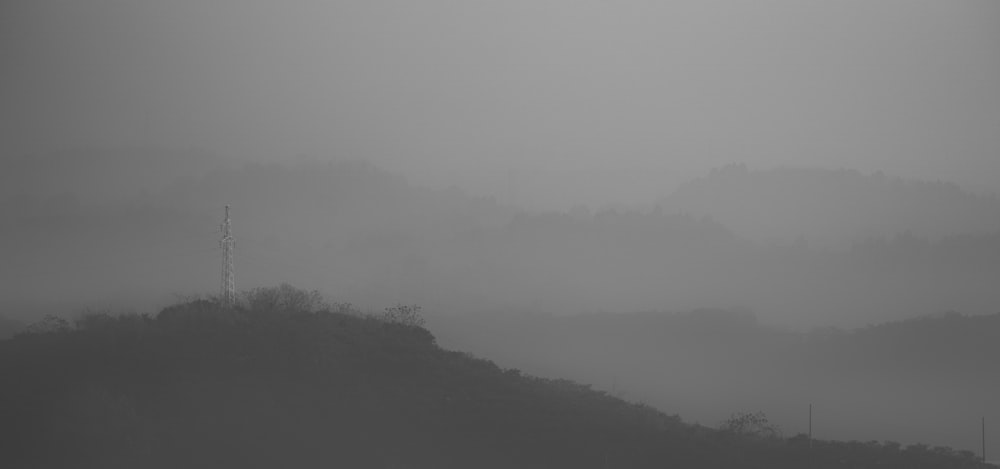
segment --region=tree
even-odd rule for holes
[[[326,307],[322,295],[316,290],[309,291],[296,288],[286,283],[284,283],[276,287],[260,287],[252,289],[242,294],[242,302],[246,308],[252,311],[310,312],[316,312]]]
[[[733,433],[740,435],[764,438],[776,438],[780,436],[780,431],[777,426],[770,423],[766,415],[763,412],[759,411],[754,413],[742,412],[738,412],[734,413],[727,419],[720,424],[720,430]]]
[[[424,318],[420,315],[421,307],[417,305],[408,305],[398,304],[394,307],[386,307],[380,318],[386,322],[418,327],[423,327],[425,323]]]
[[[28,325],[23,332],[23,334],[46,334],[67,332],[71,330],[69,323],[66,319],[52,315],[46,315],[42,320]]]

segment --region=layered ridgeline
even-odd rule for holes
[[[344,305],[324,306],[315,295],[285,287],[252,291],[236,309],[224,309],[209,301],[193,301],[169,307],[154,317],[92,314],[80,317],[73,326],[55,317],[29,328],[29,332],[0,343],[0,370],[6,381],[0,392],[1,464],[5,467],[359,467],[496,468],[711,467],[887,467],[964,468],[981,467],[973,453],[920,445],[822,441],[809,442],[803,434],[785,439],[758,413],[739,414],[717,430],[686,423],[644,405],[633,404],[573,382],[534,378],[460,352],[443,350],[420,324],[419,310],[403,306],[390,309],[382,317],[365,317]]]
[[[785,243],[807,243],[825,247],[843,247],[872,238],[889,238],[906,233],[933,241],[954,235],[982,235],[1000,231],[1000,202],[995,195],[981,195],[964,191],[957,184],[939,181],[917,181],[888,176],[881,172],[865,175],[858,171],[805,168],[749,169],[744,165],[730,165],[713,171],[708,175],[684,184],[659,202],[666,210],[687,212],[697,216],[710,216],[741,235],[758,241]]]
[[[23,312],[57,312],[82,305],[154,311],[175,300],[170,295],[198,292],[218,282],[218,226],[224,205],[232,205],[237,279],[243,288],[285,281],[322,291],[335,297],[378,308],[404,298],[436,311],[457,313],[527,311],[564,314],[744,306],[755,310],[763,321],[804,327],[832,325],[851,326],[949,310],[972,314],[992,313],[1000,298],[1000,232],[990,229],[1000,218],[993,215],[991,199],[968,195],[948,184],[899,183],[851,173],[791,173],[778,179],[801,181],[802,191],[787,189],[789,200],[813,200],[799,193],[814,186],[838,191],[823,204],[849,193],[852,203],[837,205],[837,211],[807,210],[801,215],[805,227],[827,226],[809,221],[817,217],[835,221],[856,213],[864,231],[883,234],[835,251],[812,243],[764,243],[740,234],[739,223],[713,211],[713,221],[681,206],[647,210],[614,210],[526,213],[456,190],[434,190],[412,186],[403,178],[363,162],[233,166],[193,176],[179,168],[166,168],[184,176],[165,185],[141,173],[134,176],[152,188],[111,203],[84,203],[68,195],[34,193],[0,200],[0,225],[5,241],[0,247],[0,283],[7,287],[0,300],[0,313],[27,323],[38,319]],[[771,207],[758,204],[738,213],[769,220]],[[733,191],[707,183],[699,194],[724,198]],[[960,234],[924,231],[915,219],[933,220],[932,226]],[[796,238],[803,230],[775,222],[774,226]],[[888,193],[853,189],[855,185],[888,188]],[[860,224],[836,221],[830,233]],[[744,176],[710,176],[707,181],[738,179]],[[88,187],[83,181],[66,187]]]
[[[994,371],[1000,350],[1000,314],[977,316],[948,313],[852,329],[821,328],[808,332],[795,332],[760,323],[748,311],[698,310],[684,313],[653,312],[581,315],[567,317],[531,314],[515,315],[469,315],[446,318],[430,317],[430,324],[443,346],[462,349],[541,376],[558,376],[591,383],[597,388],[677,412],[694,421],[715,422],[738,410],[762,410],[789,434],[808,431],[809,407],[813,407],[814,435],[821,438],[900,441],[905,444],[929,441],[978,452],[982,443],[981,418],[987,419],[987,454],[1000,454],[1000,441],[990,429],[1000,421],[1000,377]]]

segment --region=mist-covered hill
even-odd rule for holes
[[[795,433],[807,430],[809,404],[814,406],[814,432],[826,438],[893,439],[904,442],[935,441],[965,449],[980,448],[980,418],[985,417],[990,427],[1000,420],[1000,407],[993,398],[1000,390],[1000,380],[993,371],[1000,350],[1000,314],[973,316],[951,313],[916,318],[853,329],[819,328],[809,332],[794,332],[760,323],[747,311],[700,310],[686,313],[657,312],[583,315],[563,317],[530,314],[433,317],[429,325],[445,346],[459,348],[541,376],[562,376],[594,384],[597,388],[678,412],[687,419],[713,423],[738,410],[763,410],[787,432]],[[1000,451],[996,438],[989,438],[988,453]]]
[[[730,165],[713,171],[708,175],[684,184],[660,202],[668,211],[683,211],[699,216],[711,216],[740,235],[759,241],[790,243],[798,239],[821,246],[843,247],[868,238],[886,238],[906,233],[935,240],[952,235],[966,234],[975,235],[994,233],[1000,230],[1000,201],[994,196],[984,196],[964,191],[956,184],[944,182],[912,181],[877,173],[866,175],[854,170],[783,168],[764,170],[748,170],[745,165]]]
[[[860,240],[847,249],[828,250],[805,244],[773,245],[748,240],[719,220],[663,209],[526,213],[458,190],[434,190],[411,185],[402,177],[363,162],[305,162],[293,165],[251,164],[219,168],[197,176],[176,178],[162,188],[103,204],[78,204],[72,193],[20,194],[0,201],[0,226],[3,230],[0,313],[27,322],[26,312],[57,311],[67,306],[151,310],[184,296],[215,289],[219,278],[218,228],[224,205],[232,205],[238,283],[246,288],[286,281],[318,289],[338,299],[377,309],[399,301],[419,302],[430,310],[450,313],[531,311],[560,314],[743,307],[755,310],[763,321],[801,327],[862,324],[950,310],[974,314],[992,313],[1000,297],[1000,236],[997,232],[932,238],[913,233]]]
[[[0,368],[6,383],[0,390],[0,432],[4,446],[0,463],[10,467],[332,467],[566,467],[803,467],[980,467],[974,453],[921,445],[818,441],[810,445],[805,437],[782,438],[765,431],[767,422],[750,419],[758,425],[730,425],[725,432],[686,423],[642,405],[630,403],[570,381],[535,378],[462,353],[439,348],[432,335],[415,324],[413,315],[387,319],[362,316],[340,304],[335,312],[307,292],[285,287],[253,291],[235,310],[202,300],[173,305],[155,316],[90,314],[79,318],[74,326],[56,318],[32,326],[31,332],[0,343]]]

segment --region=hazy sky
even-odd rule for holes
[[[293,158],[299,155],[369,158],[426,182],[481,186],[497,194],[523,184],[527,193],[516,197],[563,203],[618,194],[629,200],[656,197],[677,183],[728,162],[747,162],[752,168],[787,164],[879,170],[906,177],[951,180],[970,186],[1000,187],[1000,1],[681,1],[503,0],[266,1],[262,0],[5,0],[0,5],[0,150],[6,157],[70,146],[192,145],[249,158]],[[529,185],[545,179],[567,182],[562,197],[530,193]]]

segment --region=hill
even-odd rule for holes
[[[761,410],[788,432],[807,431],[807,409],[813,404],[816,435],[826,438],[888,439],[910,443],[928,441],[979,451],[981,416],[989,422],[1000,421],[1000,408],[993,397],[1000,391],[1000,380],[992,370],[1000,348],[1000,314],[969,316],[953,313],[914,318],[849,330],[821,328],[806,332],[794,332],[758,322],[753,314],[743,311],[697,310],[679,313],[659,312],[600,314],[559,317],[533,314],[430,317],[430,326],[444,346],[462,349],[541,376],[560,376],[594,384],[598,388],[650,403],[702,422],[717,422],[736,410]],[[1000,451],[999,440],[989,438],[987,454]]]
[[[629,403],[573,382],[535,378],[468,355],[438,347],[433,336],[412,321],[358,316],[343,305],[333,308],[314,302],[315,297],[289,288],[257,290],[242,307],[226,310],[209,301],[194,301],[169,307],[156,316],[91,314],[80,318],[74,326],[53,318],[0,345],[0,371],[6,378],[0,392],[1,463],[6,467],[510,467],[800,467],[809,460],[813,467],[980,467],[973,454],[920,445],[902,448],[897,444],[816,442],[812,449],[802,435],[788,439],[760,434],[734,424],[723,431],[688,424],[643,405]]]
[[[720,221],[666,210],[617,210],[522,213],[487,198],[470,196],[457,190],[434,190],[410,185],[404,178],[362,162],[303,162],[291,165],[252,164],[209,171],[197,177],[182,177],[138,197],[107,204],[84,203],[72,194],[29,194],[0,200],[0,227],[5,241],[0,247],[0,282],[9,288],[0,300],[0,314],[27,323],[37,311],[57,313],[65,306],[155,311],[175,300],[169,293],[190,294],[217,282],[219,223],[224,204],[233,206],[237,277],[242,287],[288,282],[320,290],[343,301],[379,308],[406,298],[432,310],[452,313],[525,311],[568,314],[608,311],[687,310],[706,307],[727,308],[737,305],[757,310],[764,321],[800,327],[823,325],[853,326],[948,310],[979,314],[991,313],[1000,296],[1000,233],[957,235],[935,240],[915,233],[858,241],[850,249],[826,250],[806,244],[773,245],[751,242]],[[860,201],[855,209],[867,214],[869,202]]]
[[[905,180],[878,173],[865,175],[855,170],[838,170],[795,168],[780,168],[768,170],[749,170],[743,165],[730,165],[713,171],[709,175],[684,184],[660,202],[665,210],[687,212],[699,216],[711,216],[740,235],[760,241],[792,242],[799,238],[819,246],[848,246],[853,242],[875,237],[891,237],[905,233],[936,240],[950,235],[963,234],[981,235],[1000,231],[1000,202],[996,198],[968,193],[954,183]]]

